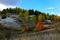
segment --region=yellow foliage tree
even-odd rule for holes
[[[53,20],[55,21],[53,22],[58,22],[59,19],[58,16],[54,16]]]
[[[24,17],[23,13],[19,13],[19,17],[21,18]]]
[[[43,21],[44,19],[44,17],[41,13],[38,17],[38,21]]]
[[[29,18],[29,12],[27,10],[24,14],[25,20],[23,21],[28,22]]]

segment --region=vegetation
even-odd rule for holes
[[[24,17],[25,21],[26,24],[28,21],[29,16],[29,12],[27,10],[24,14],[25,19]]]
[[[3,29],[3,25],[1,23],[0,25],[0,30],[2,30]]]
[[[49,13],[46,13],[48,14],[35,10],[36,11],[32,10],[34,9],[26,10],[19,8],[15,7],[17,8],[10,8],[4,9],[1,11],[0,12],[3,18],[9,14],[7,13],[12,14],[19,14],[19,17],[22,17],[24,15],[25,17],[27,13],[27,17],[29,15],[35,15],[36,16],[36,20],[37,22],[40,18],[37,17],[40,16],[41,17],[42,15],[42,19],[43,21],[46,20],[51,20],[55,22],[56,21],[60,21],[60,17],[56,15],[49,15]]]
[[[31,18],[33,23],[36,23],[36,16],[32,16],[32,18]]]
[[[1,11],[0,12],[2,14],[0,14],[2,17],[2,19],[6,18],[9,14],[18,14],[19,18],[24,18],[24,21],[26,25],[27,27],[21,29],[22,32],[26,32],[24,31],[29,29],[29,26],[27,26],[29,24],[27,24],[29,21],[29,15],[35,15],[30,18],[32,19],[31,22],[35,23],[35,27],[36,26],[34,30],[43,30],[43,22],[46,20],[51,20],[53,22],[59,22],[60,20],[60,16],[54,15],[49,15],[49,13],[44,13],[37,10],[29,9],[31,10],[26,10],[19,8],[15,7],[17,8],[10,8],[4,9]]]

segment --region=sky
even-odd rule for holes
[[[36,10],[47,13],[52,14],[54,14],[60,16],[60,0],[0,0],[0,10],[2,10],[8,8],[12,8],[19,7],[23,9],[28,9],[26,10],[32,9]]]

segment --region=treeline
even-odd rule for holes
[[[34,15],[35,15],[35,17],[37,21],[40,20],[40,21],[49,20],[57,22],[60,21],[60,17],[56,15],[49,15],[49,13],[39,12],[41,11],[31,9],[27,10],[26,10],[19,8],[15,7],[17,8],[10,8],[4,9],[1,11],[0,12],[3,17],[3,18],[7,16],[5,15],[8,15],[8,13],[13,14],[19,14],[19,16],[21,16],[25,14],[25,16]],[[33,18],[34,20],[34,17]]]

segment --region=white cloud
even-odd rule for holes
[[[55,15],[60,16],[60,13],[51,12],[50,14],[53,15],[51,14]]]
[[[9,5],[9,6],[2,4],[0,4],[0,11],[7,8],[15,8],[17,6],[13,6]]]
[[[56,14],[53,12],[49,13],[52,14]]]
[[[60,16],[60,12],[59,14],[56,15]]]
[[[50,10],[53,10],[55,8],[52,7],[50,7],[46,9]]]

